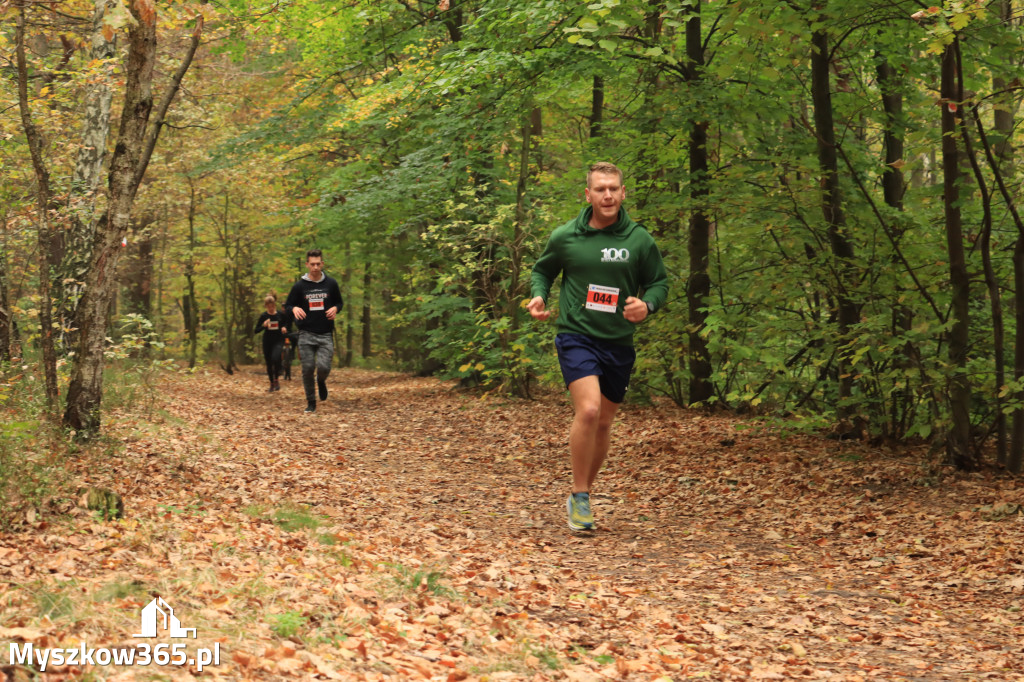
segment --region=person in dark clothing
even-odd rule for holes
[[[269,294],[264,298],[265,312],[261,314],[256,324],[254,334],[263,333],[262,346],[267,369],[267,373],[270,384],[268,391],[272,392],[280,390],[278,378],[281,372],[282,353],[288,321],[283,311],[279,311],[276,306],[276,298],[273,294]]]
[[[337,282],[323,272],[322,252],[318,249],[307,251],[306,264],[308,272],[292,287],[284,305],[285,311],[291,315],[299,332],[298,348],[301,362],[303,381],[307,404],[305,413],[315,413],[317,405],[317,391],[321,402],[327,400],[328,394],[326,380],[330,372],[334,349],[333,338],[334,320],[343,308],[343,302]],[[314,387],[314,374],[317,383]]]
[[[282,374],[287,381],[291,381],[291,367],[297,347],[298,337],[298,333],[293,331],[289,333],[285,334],[281,365]]]

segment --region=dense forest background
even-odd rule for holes
[[[608,159],[626,170],[627,209],[657,237],[672,278],[669,305],[641,327],[633,399],[665,395],[678,404],[751,411],[796,429],[824,429],[841,438],[928,439],[962,470],[997,463],[1019,473],[1024,457],[1024,265],[1019,162],[1022,42],[1021,2],[832,0],[596,0],[590,4],[545,0],[294,0],[290,1],[10,0],[0,5],[0,355],[6,380],[27,370],[45,384],[48,409],[83,434],[97,430],[104,377],[130,361],[216,361],[229,370],[256,357],[251,327],[267,291],[283,294],[301,271],[306,248],[320,248],[347,301],[336,344],[339,365],[367,364],[442,375],[528,398],[538,385],[558,383],[549,326],[534,323],[525,312],[530,267],[552,228],[579,212],[587,164]]]

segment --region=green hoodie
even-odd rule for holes
[[[531,297],[542,296],[546,303],[553,281],[562,273],[559,316],[557,322],[559,332],[582,334],[619,345],[631,346],[635,324],[623,318],[626,297],[635,296],[645,301],[652,312],[664,305],[667,294],[667,274],[659,251],[652,236],[621,208],[617,222],[603,229],[592,228],[589,224],[593,209],[587,205],[576,218],[554,230],[543,253],[533,268],[531,280]]]

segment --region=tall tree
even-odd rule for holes
[[[111,161],[108,185],[109,199],[105,217],[96,233],[85,289],[76,312],[76,325],[80,334],[78,351],[74,358],[63,423],[85,438],[99,431],[105,337],[111,302],[115,294],[115,278],[121,243],[129,229],[134,199],[159,136],[163,120],[198,47],[203,22],[199,16],[188,49],[157,110],[157,115],[150,126],[153,107],[152,80],[156,60],[157,28],[157,12],[154,0],[132,0],[128,8],[133,19],[128,28],[128,52],[125,65],[125,94],[117,141]]]
[[[100,185],[109,132],[112,100],[113,62],[116,51],[116,34],[107,21],[107,16],[113,6],[112,0],[95,0],[91,36],[90,63],[95,65],[95,72],[87,83],[81,140],[68,195],[70,224],[65,234],[60,237],[62,243],[56,251],[61,254],[61,261],[55,264],[55,284],[58,291],[56,317],[59,324],[63,349],[69,350],[75,346],[76,332],[72,329],[75,310],[89,263],[95,232],[95,198]]]
[[[690,376],[688,398],[691,403],[705,403],[713,397],[712,368],[710,355],[704,335],[707,319],[707,307],[711,291],[711,281],[709,270],[711,225],[708,203],[709,195],[708,131],[709,122],[701,118],[696,118],[690,122],[689,139],[690,187],[691,209],[688,234],[689,275],[686,287],[688,306],[688,363]],[[684,73],[685,81],[695,89],[702,81],[705,61],[699,1],[693,4],[691,14],[686,22],[686,58]]]
[[[961,209],[961,157],[957,138],[959,113],[963,102],[962,81],[958,78],[959,38],[954,36],[953,41],[944,48],[941,58],[940,78],[943,186],[943,197],[946,241],[951,292],[952,323],[949,334],[949,360],[952,371],[949,381],[949,397],[952,420],[947,435],[947,453],[950,463],[964,470],[974,470],[976,466],[970,435],[970,411],[971,391],[967,374],[967,364],[970,336],[970,282],[965,253]]]
[[[849,367],[851,332],[859,319],[859,308],[854,296],[856,274],[852,262],[855,254],[852,241],[848,237],[840,183],[830,72],[832,67],[832,57],[828,29],[823,27],[813,31],[811,38],[811,88],[814,112],[814,128],[821,181],[821,208],[832,253],[835,259],[836,283],[834,294],[836,301],[838,329],[838,372],[839,378],[838,411],[840,422],[847,422],[854,413],[849,402],[853,394],[855,373]],[[844,423],[842,427],[859,429],[862,425]]]
[[[39,318],[46,397],[49,409],[54,409],[59,399],[57,381],[55,348],[52,319],[51,281],[52,230],[50,217],[51,199],[50,175],[43,157],[42,142],[34,122],[28,99],[28,71],[26,57],[26,7],[29,0],[19,0],[17,4],[16,33],[16,54],[19,106],[23,128],[29,148],[36,179],[36,199],[38,215],[37,229],[39,252]]]

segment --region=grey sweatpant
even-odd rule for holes
[[[333,338],[331,334],[317,334],[300,330],[298,344],[301,360],[303,384],[308,404],[315,404],[317,397],[317,387],[314,381],[314,374],[319,382],[324,382],[330,373],[334,349]]]

